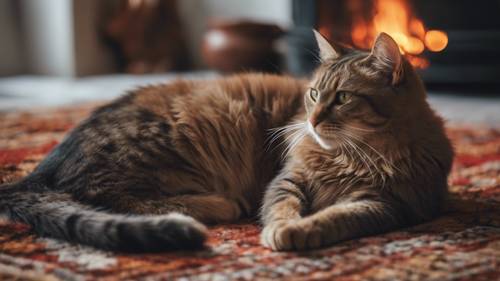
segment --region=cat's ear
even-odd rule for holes
[[[381,71],[391,75],[391,84],[395,85],[399,83],[402,77],[403,63],[403,59],[398,45],[391,36],[387,34],[382,32],[378,36],[375,41],[374,45],[371,52],[371,55],[374,59],[374,66]]]
[[[343,50],[341,46],[337,46],[336,44],[332,44],[328,42],[328,40],[324,37],[317,31],[313,29],[313,31],[319,49],[319,53],[320,57],[323,61],[331,59],[335,59],[343,55]]]

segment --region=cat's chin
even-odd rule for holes
[[[308,131],[313,138],[323,149],[327,150],[331,150],[336,146],[335,143],[330,140],[325,139],[320,136],[315,130],[311,123],[309,121],[308,123]]]

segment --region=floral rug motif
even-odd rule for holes
[[[349,241],[318,251],[277,253],[260,246],[258,237],[260,230],[256,224],[246,223],[211,227],[207,248],[203,251],[154,254],[124,254],[100,251],[92,248],[34,236],[29,226],[0,220],[0,280],[192,280],[268,280],[272,279],[305,280],[500,280],[500,129],[464,127],[453,125],[446,130],[452,140],[457,154],[449,182],[451,191],[466,201],[457,208],[450,210],[435,220],[424,224],[381,235]],[[95,104],[78,107],[27,112],[0,113],[0,183],[13,181],[29,173],[37,164],[64,136],[67,131],[89,114]]]

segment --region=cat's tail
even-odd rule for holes
[[[148,216],[142,215],[131,215],[113,214],[91,208],[72,199],[70,195],[47,190],[26,188],[22,183],[0,186],[0,213],[6,214],[10,219],[31,225],[37,234],[92,246],[102,249],[123,251],[144,252],[197,249],[202,247],[206,238],[207,231],[205,226],[192,218],[178,213]]]

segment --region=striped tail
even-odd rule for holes
[[[97,210],[73,200],[70,195],[46,190],[38,191],[21,190],[17,184],[0,186],[0,212],[6,214],[10,219],[31,225],[37,234],[92,246],[100,249],[133,252],[150,252],[197,249],[202,247],[206,238],[207,231],[205,226],[192,218],[178,213],[172,213],[164,215],[131,215],[113,214]]]

